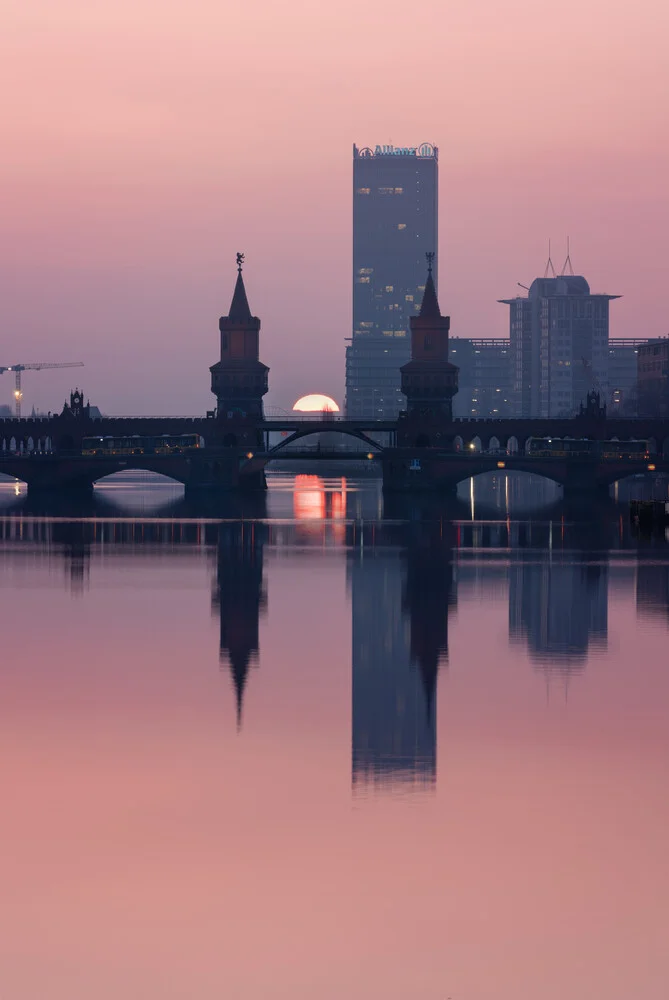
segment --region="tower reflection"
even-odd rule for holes
[[[439,531],[439,525],[410,534],[406,525],[401,540],[376,536],[374,546],[358,545],[349,555],[348,571],[352,606],[352,781],[354,789],[370,787],[429,787],[435,783],[437,758],[436,693],[438,670],[448,651],[448,615],[453,589],[451,553]]]
[[[263,570],[263,549],[266,539],[267,527],[260,521],[223,523],[218,526],[216,578],[212,595],[212,611],[219,616],[220,634],[220,662],[228,664],[235,692],[237,727],[241,728],[244,695],[250,668],[258,663],[259,651],[259,619],[268,606]]]

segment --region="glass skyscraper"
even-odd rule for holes
[[[425,253],[438,251],[438,149],[429,143],[416,147],[379,146],[353,149],[353,332],[346,353],[346,413],[352,418],[393,419],[407,403],[400,389],[400,367],[410,359],[409,319],[419,313],[426,275]],[[433,276],[437,285],[437,261],[435,257]]]

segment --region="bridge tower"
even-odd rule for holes
[[[452,399],[458,389],[458,368],[448,361],[448,342],[450,318],[441,314],[432,274],[432,263],[435,253],[427,253],[428,273],[423,298],[419,315],[410,319],[411,335],[411,360],[400,368],[402,391],[407,399],[407,417],[421,417],[444,422],[452,421]]]
[[[221,317],[219,322],[220,336],[220,361],[210,368],[212,379],[212,391],[217,400],[217,418],[222,419],[237,420],[247,418],[263,419],[263,397],[268,391],[268,367],[259,361],[259,343],[260,319],[251,315],[242,274],[244,254],[237,253],[238,275],[228,316]]]

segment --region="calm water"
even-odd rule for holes
[[[35,504],[10,485],[0,486],[0,757],[2,764],[0,991],[1,1000],[336,1000],[667,1000],[669,943],[669,549],[663,535],[634,538],[621,497],[590,511],[565,507],[550,486],[505,479],[468,487],[446,508],[416,500],[384,505],[376,482],[276,476],[266,497],[194,506],[176,488],[116,481],[80,507]]]

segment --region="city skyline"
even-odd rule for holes
[[[227,266],[237,250],[247,251],[249,293],[264,324],[267,364],[278,374],[267,403],[278,404],[316,390],[343,401],[344,339],[350,327],[350,142],[383,143],[429,141],[440,147],[441,184],[440,301],[459,337],[504,336],[506,326],[495,301],[543,272],[548,236],[559,263],[570,235],[573,264],[598,290],[622,292],[612,330],[614,337],[665,335],[661,249],[668,213],[665,181],[669,160],[661,96],[668,88],[662,41],[667,9],[657,0],[626,10],[569,2],[559,21],[521,0],[502,10],[485,0],[454,11],[430,1],[421,12],[421,58],[412,59],[406,43],[418,30],[412,14],[399,5],[372,3],[363,16],[350,0],[330,10],[291,4],[278,11],[266,0],[232,10],[201,1],[197,15],[148,0],[93,9],[65,0],[55,17],[45,4],[39,27],[33,7],[10,3],[3,28],[3,83],[7,95],[1,189],[5,238],[1,257],[6,362],[82,359],[86,394],[106,412],[201,412],[210,400],[204,369],[211,364],[218,320],[228,301]],[[67,372],[26,379],[25,405],[54,409],[71,387]],[[221,60],[220,39],[233,36],[238,44]],[[352,67],[364,65],[370,72],[364,88]]]

